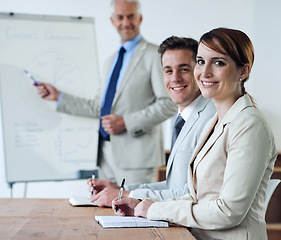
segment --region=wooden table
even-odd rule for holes
[[[94,215],[114,215],[113,211],[109,208],[87,207],[73,207],[68,203],[68,199],[12,199],[0,198],[0,239],[26,240],[33,239],[39,240],[42,239],[46,240],[53,239],[64,239],[69,240],[73,239],[102,240],[144,240],[151,239],[156,240],[161,239],[182,240],[180,239],[191,240],[195,239],[187,229],[183,227],[155,228],[133,228],[111,229],[103,229],[94,219]]]

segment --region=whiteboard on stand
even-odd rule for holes
[[[44,15],[0,13],[0,79],[1,101],[1,115],[6,173],[6,178],[8,183],[21,182],[77,179],[78,170],[96,169],[98,129],[99,120],[95,119],[74,116],[56,112],[56,102],[42,99],[38,94],[36,88],[24,72],[25,68],[39,81],[51,83],[59,90],[78,96],[92,99],[99,83],[99,78],[94,19],[89,17],[48,16]]]

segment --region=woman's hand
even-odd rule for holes
[[[135,208],[134,211],[134,215],[138,217],[142,217],[147,218],[147,212],[149,208],[153,203],[154,202],[148,199],[146,199],[142,200]]]
[[[112,202],[112,207],[116,214],[120,216],[134,216],[134,210],[137,205],[142,201],[137,199],[131,198],[125,198],[118,200],[118,198],[115,198]],[[118,209],[116,212],[116,208],[118,205]]]

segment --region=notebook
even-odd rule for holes
[[[69,203],[73,206],[96,206],[98,205],[94,202],[90,202],[90,197],[78,196],[73,196],[69,199]]]
[[[137,217],[131,217],[113,216],[95,216],[95,220],[104,228],[135,228],[142,227],[140,228],[147,227],[169,227],[168,222],[162,221],[152,221],[145,218]]]

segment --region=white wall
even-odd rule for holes
[[[143,20],[141,30],[144,37],[150,41],[159,44],[167,37],[172,35],[192,37],[197,39],[205,32],[213,28],[220,26],[240,29],[246,32],[252,40],[255,48],[256,57],[250,80],[245,89],[255,98],[259,109],[265,114],[274,132],[278,151],[281,152],[281,131],[279,125],[281,121],[281,102],[280,98],[281,88],[281,78],[279,73],[281,50],[280,44],[281,34],[281,2],[277,0],[231,0],[215,0],[211,1],[207,0],[196,1],[186,0],[141,0],[142,4]],[[0,12],[29,13],[58,15],[93,16],[96,20],[97,43],[100,70],[106,57],[115,50],[119,43],[119,37],[109,21],[109,0],[8,0],[0,0]],[[27,197],[68,197],[74,194],[87,194],[85,181],[78,181],[56,182],[28,183]],[[0,197],[9,197],[10,193],[5,180],[4,159],[0,154]],[[24,192],[23,183],[14,184],[13,197],[22,197]]]

